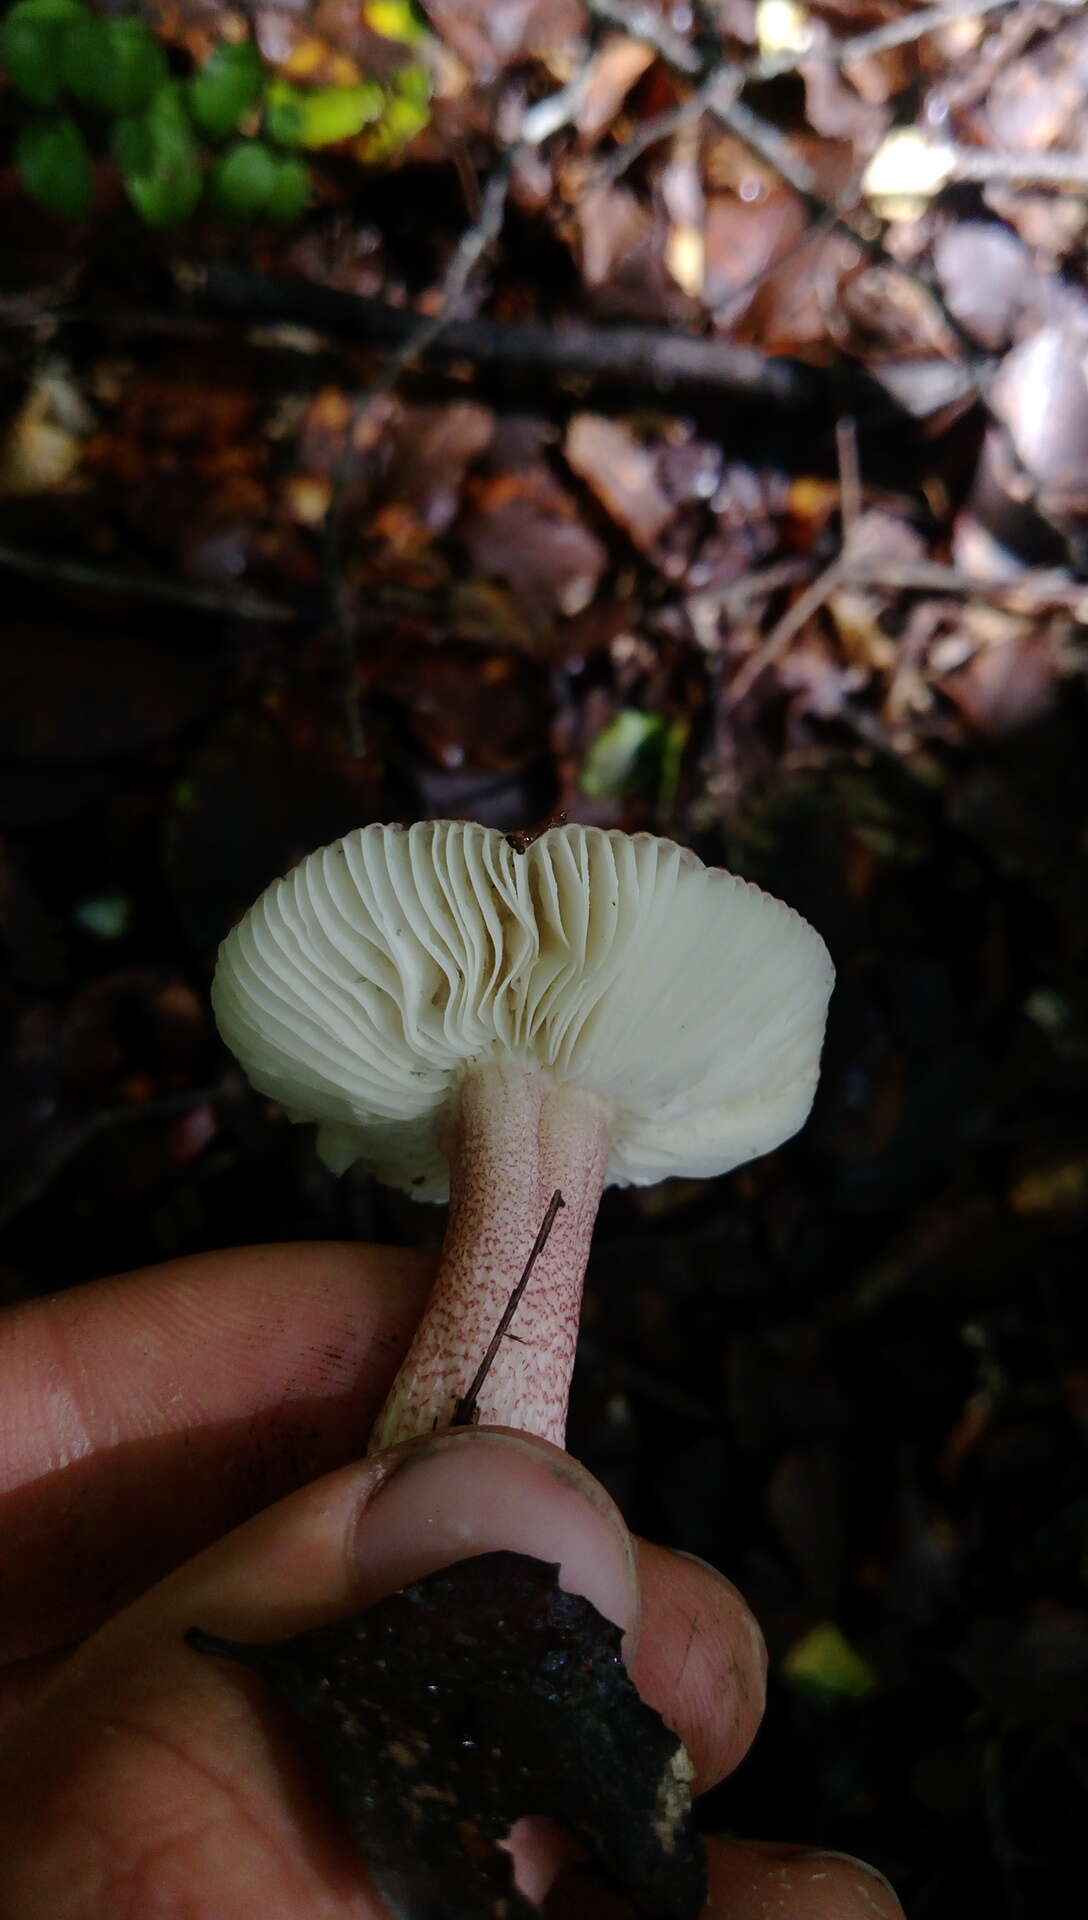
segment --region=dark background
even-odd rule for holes
[[[1029,6],[975,24],[972,97],[954,46],[934,36],[828,78],[798,70],[745,96],[811,163],[880,249],[853,246],[717,123],[693,121],[695,150],[661,139],[605,185],[592,173],[690,86],[653,55],[514,175],[500,243],[483,253],[449,317],[611,329],[618,321],[799,356],[816,384],[784,409],[739,398],[721,369],[680,393],[634,378],[611,334],[608,377],[557,376],[539,342],[513,372],[489,348],[402,371],[394,398],[376,390],[391,362],[340,337],[271,336],[178,276],[179,261],[243,271],[250,305],[284,272],[356,296],[434,312],[514,103],[550,92],[564,52],[591,57],[585,10],[559,6],[499,59],[469,5],[430,14],[466,78],[409,151],[377,168],[346,151],[321,158],[315,206],[296,232],[147,234],[103,171],[95,216],[75,233],[28,208],[10,169],[0,172],[5,251],[0,319],[0,775],[1,1293],[8,1301],[200,1249],[298,1237],[438,1241],[440,1214],[318,1167],[308,1134],[247,1090],[214,1034],[206,996],[217,942],[261,887],[312,847],[368,820],[452,815],[517,829],[550,814],[671,834],[781,895],[819,927],[839,970],[820,1092],[800,1138],[728,1179],[606,1194],[591,1265],[569,1440],[644,1532],[722,1566],[752,1601],[772,1652],[771,1707],[754,1753],[706,1807],[711,1825],[858,1852],[888,1873],[912,1916],[1062,1916],[1083,1910],[1071,1838],[1085,1797],[1086,1360],[1079,1330],[1088,1207],[1088,897],[1082,549],[1088,410],[1083,371],[1084,234],[1061,195],[961,184],[884,226],[861,212],[855,179],[890,124],[942,124],[976,152],[1073,147],[1085,25]],[[952,369],[954,394],[937,409],[888,398],[886,365]],[[812,11],[819,33],[837,37],[902,16],[894,7]],[[753,9],[708,9],[723,46],[753,57]],[[703,245],[702,293],[669,276],[679,229]],[[320,8],[315,31],[362,61],[341,9]],[[183,65],[209,8],[182,8],[170,58]],[[855,565],[782,622],[843,550]]]

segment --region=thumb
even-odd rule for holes
[[[0,1768],[0,1849],[10,1910],[28,1920],[98,1920],[116,1912],[184,1911],[195,1920],[283,1915],[378,1916],[360,1861],[329,1812],[279,1710],[251,1674],[192,1654],[182,1639],[189,1626],[242,1642],[280,1638],[349,1614],[434,1569],[483,1553],[505,1548],[559,1563],[563,1588],[582,1594],[632,1637],[637,1628],[638,1586],[632,1543],[613,1503],[590,1475],[548,1443],[503,1430],[471,1430],[427,1439],[329,1475],[270,1508],[178,1570],[94,1635],[64,1666],[38,1708],[20,1725],[18,1754]]]

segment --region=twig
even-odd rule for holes
[[[988,580],[964,573],[954,567],[937,562],[882,562],[878,557],[853,560],[847,555],[841,583],[900,592],[904,591],[985,600],[1006,607],[1010,612],[1027,614],[1050,610],[1067,610],[1080,621],[1088,620],[1088,583],[1071,580],[1065,575],[1042,570],[1029,571],[1014,579]]]
[[[494,370],[583,377],[669,394],[678,389],[703,390],[788,409],[829,408],[828,376],[817,367],[707,336],[692,336],[661,328],[630,326],[545,325],[450,320],[407,353],[396,351],[397,372],[411,359],[470,361]],[[203,295],[215,307],[252,318],[275,311],[281,317],[353,343],[383,346],[415,336],[415,315],[342,290],[299,279],[273,277],[241,268],[211,265],[204,278]]]
[[[674,106],[644,120],[618,148],[598,161],[593,171],[591,182],[592,187],[599,189],[614,185],[645,152],[699,120],[709,108],[722,83],[722,77],[716,70],[708,80],[703,81],[696,90]]]
[[[811,571],[811,563],[803,557],[795,556],[749,572],[724,585],[704,589],[689,596],[686,602],[688,609],[696,608],[703,612],[717,612],[728,618],[734,618],[746,612],[751,605],[807,578]]]
[[[590,0],[589,12],[605,24],[618,27],[630,37],[644,42],[655,49],[673,70],[689,77],[702,75],[704,63],[697,49],[674,28],[661,10],[640,0]]]
[[[840,492],[841,537],[844,548],[849,544],[852,530],[858,521],[862,504],[862,496],[856,422],[851,415],[842,415],[837,419],[835,433]]]
[[[728,688],[731,702],[740,702],[766,667],[779,660],[808,621],[842,585],[862,587],[889,594],[904,592],[982,600],[1026,617],[1048,611],[1065,611],[1078,621],[1088,621],[1088,584],[1044,571],[1029,572],[1014,580],[984,580],[942,563],[882,561],[879,555],[855,559],[846,547],[813,579],[767,635],[739,667]],[[743,606],[792,582],[781,565],[753,573],[715,597],[723,611],[731,611],[727,596],[744,593]]]
[[[943,28],[1011,7],[1017,0],[944,0],[944,4],[933,5],[869,31],[838,41],[761,57],[752,67],[753,77],[770,79],[795,70],[809,60],[827,60],[843,67],[911,43]],[[1071,11],[1084,6],[1084,0],[1054,0],[1055,5]]]
[[[787,650],[793,640],[812,616],[843,581],[846,566],[845,555],[841,553],[818,575],[785,612],[764,640],[741,664],[729,685],[729,700],[734,704],[743,699],[764,669],[778,660]]]
[[[547,1241],[559,1211],[565,1204],[558,1188],[553,1194],[520,1278],[513,1290],[486,1351],[467,1391],[455,1404],[449,1423],[454,1426],[473,1425],[476,1420],[479,1394],[522,1298],[535,1264]]]
[[[145,574],[132,573],[54,555],[23,550],[0,541],[0,569],[30,578],[87,588],[137,599],[250,621],[288,623],[299,617],[295,609],[252,592],[227,592]]]
[[[950,179],[963,183],[997,183],[1023,187],[1038,186],[1053,190],[1084,193],[1088,188],[1088,152],[1055,151],[1040,153],[991,151],[986,149],[957,146],[952,149],[949,157]]]

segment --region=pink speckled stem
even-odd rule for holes
[[[524,1268],[554,1190],[560,1189],[564,1202],[477,1398],[479,1423],[517,1427],[563,1445],[585,1267],[608,1160],[610,1112],[597,1096],[563,1085],[533,1068],[488,1065],[468,1075],[461,1086],[450,1130],[451,1206],[441,1263],[429,1306],[375,1427],[371,1451],[449,1425],[456,1403],[465,1395]]]

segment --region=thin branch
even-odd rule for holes
[[[842,549],[810,582],[757,647],[741,663],[729,685],[730,702],[740,702],[766,667],[778,661],[807,623],[841,586],[856,586],[889,596],[902,592],[984,601],[1026,618],[1048,612],[1065,612],[1078,622],[1088,622],[1088,584],[1045,570],[1030,571],[1013,580],[985,580],[938,562],[900,562],[881,559],[879,555],[856,558]],[[735,613],[797,580],[796,561],[755,572],[716,595],[699,596],[705,606],[715,605],[725,614]]]
[[[228,592],[145,574],[133,573],[45,553],[24,550],[0,541],[0,570],[50,582],[88,588],[125,597],[255,622],[288,623],[298,618],[296,609],[252,592]]]
[[[449,1423],[454,1426],[472,1425],[476,1420],[479,1394],[520,1303],[536,1262],[546,1243],[559,1211],[565,1204],[558,1188],[552,1196],[522,1273],[513,1290],[486,1351],[467,1391],[455,1404]]]
[[[497,371],[584,377],[669,395],[679,389],[703,390],[792,410],[829,406],[827,376],[820,368],[708,336],[685,335],[662,327],[513,324],[486,320],[448,321],[419,344],[414,313],[306,280],[269,276],[243,268],[211,265],[203,277],[203,296],[211,306],[252,319],[275,312],[283,322],[293,321],[354,344],[376,346],[411,340],[411,352],[399,346],[395,358],[398,373],[410,360],[469,361]]]
[[[764,55],[752,65],[752,76],[769,82],[783,73],[793,73],[808,60],[829,60],[839,67],[848,67],[861,60],[871,60],[875,54],[885,54],[897,46],[910,46],[912,40],[923,40],[928,33],[940,33],[941,27],[956,27],[966,19],[984,19],[985,13],[997,13],[1016,4],[1018,0],[944,0],[943,6],[928,6],[901,19],[890,19],[885,27],[873,27],[869,33],[855,33],[846,40],[830,40],[803,50]],[[1055,5],[1072,10],[1084,5],[1084,0],[1055,0]]]
[[[801,630],[842,582],[845,574],[845,557],[841,552],[810,584],[791,605],[761,643],[741,664],[729,685],[729,703],[736,704],[743,699],[764,669],[782,657]]]
[[[1084,193],[1088,188],[1088,152],[1053,151],[1040,153],[991,151],[986,149],[957,146],[950,151],[951,180],[963,183],[998,183],[1022,187],[1041,187],[1060,192]]]
[[[840,492],[840,512],[843,546],[848,545],[852,531],[860,516],[862,505],[862,492],[856,422],[851,415],[842,415],[836,422],[836,447]]]
[[[619,28],[630,37],[653,47],[674,71],[694,78],[703,74],[704,63],[697,49],[675,29],[660,9],[641,0],[589,0],[589,12],[604,23]]]
[[[1048,570],[1030,570],[1017,578],[988,580],[967,574],[952,566],[931,561],[907,562],[882,561],[877,557],[854,560],[847,556],[842,572],[842,583],[881,590],[983,600],[1024,616],[1047,611],[1068,611],[1077,621],[1088,622],[1088,584]]]
[[[615,185],[643,154],[659,143],[674,136],[699,120],[709,108],[722,83],[721,75],[716,72],[709,79],[702,82],[695,91],[672,107],[642,121],[620,146],[599,160],[593,169],[591,186],[598,189]]]

